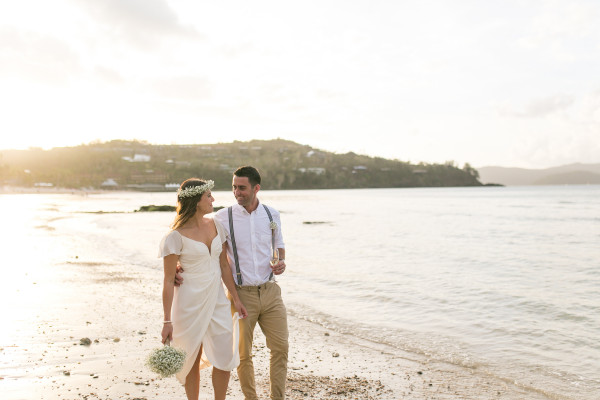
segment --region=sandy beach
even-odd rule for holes
[[[3,399],[185,399],[184,389],[173,378],[160,379],[143,364],[150,350],[160,345],[159,338],[162,316],[160,295],[162,272],[141,267],[117,265],[74,255],[71,260],[30,271],[21,270],[15,274],[18,285],[4,283],[5,296],[13,301],[8,317],[13,329],[1,344],[0,386]],[[290,315],[289,320],[291,337],[287,399],[545,399],[543,395],[522,390],[518,385],[480,374],[476,371],[430,360],[416,354],[402,353],[388,347],[332,331],[324,327]],[[268,398],[268,354],[262,334],[257,330],[254,350],[258,390],[261,398]],[[210,373],[206,369],[202,373],[201,399],[212,399]],[[230,399],[242,399],[236,375],[233,371],[229,393]],[[81,344],[87,337],[89,345]]]

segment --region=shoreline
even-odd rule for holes
[[[162,276],[161,271],[134,265],[124,266],[83,257],[77,257],[70,260],[37,268],[38,274],[20,273],[17,279],[22,283],[20,287],[6,286],[22,307],[11,317],[16,328],[13,337],[0,343],[0,353],[5,361],[0,368],[0,380],[5,398],[15,400],[36,398],[45,399],[162,399],[185,398],[184,391],[174,377],[160,379],[144,365],[145,356],[158,345],[162,316],[160,295]],[[525,390],[514,384],[461,367],[431,360],[417,354],[407,353],[350,335],[336,332],[315,323],[293,316],[288,312],[290,342],[287,399],[497,399],[549,399],[542,394]],[[258,396],[268,397],[268,352],[261,330],[256,328],[254,349]],[[201,399],[212,399],[212,390],[208,369],[201,372]],[[243,399],[236,374],[233,370],[229,388],[229,399]],[[82,338],[90,338],[91,345],[80,345]],[[43,301],[36,301],[36,292],[42,296]]]
[[[66,188],[60,187],[30,187],[14,186],[4,185],[0,187],[0,194],[67,194],[80,195],[97,194],[108,193],[112,192],[111,190],[99,189]]]

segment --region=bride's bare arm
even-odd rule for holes
[[[163,344],[168,340],[172,341],[173,326],[171,322],[171,311],[174,293],[174,282],[179,256],[175,254],[164,256],[164,276],[162,297],[163,301],[164,321],[162,332],[161,334]]]

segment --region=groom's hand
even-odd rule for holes
[[[276,265],[271,267],[274,275],[281,275],[285,270],[286,265],[284,260],[280,260]]]
[[[184,280],[181,274],[184,271],[180,264],[177,264],[177,267],[174,281],[174,285],[177,287],[178,287],[182,284]]]

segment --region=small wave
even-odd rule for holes
[[[131,211],[107,211],[100,210],[96,211],[76,211],[76,213],[85,214],[117,214],[134,213]]]
[[[50,222],[54,222],[59,220],[67,218],[64,216],[57,216],[55,217],[49,218],[45,221]]]
[[[134,281],[136,280],[136,278],[124,276],[107,276],[109,277],[99,278],[95,279],[94,282],[99,283],[120,283]]]
[[[471,373],[499,380],[511,385],[514,385],[526,392],[536,393],[553,400],[580,400],[592,398],[599,393],[597,383],[581,377],[541,366],[523,365],[517,362],[502,360],[489,361],[476,357],[462,344],[454,338],[441,337],[431,333],[419,332],[411,332],[396,328],[375,327],[348,321],[315,310],[300,304],[288,304],[288,313],[297,318],[302,319],[339,333],[368,341],[376,345],[388,346],[395,350],[404,352],[401,357],[418,362],[437,362],[450,364],[456,367],[468,369]],[[581,389],[581,395],[572,395],[574,385]],[[591,398],[583,393],[593,394]]]
[[[566,320],[583,322],[587,321],[592,322],[589,317],[577,314],[574,314],[566,311],[563,311],[555,313],[557,319],[560,320]]]
[[[34,229],[41,229],[49,231],[55,231],[55,228],[47,225],[39,225],[34,227],[36,228]]]
[[[71,265],[90,266],[110,266],[115,265],[117,264],[107,262],[103,262],[85,261],[68,261],[64,263],[67,264]]]
[[[450,341],[441,337],[427,336],[417,332],[410,332],[395,328],[377,327],[375,330],[373,326],[344,320],[325,313],[320,312],[303,305],[295,304],[288,308],[288,312],[293,316],[322,326],[340,333],[353,336],[375,343],[392,347],[420,357],[441,362],[447,362],[459,366],[473,369],[484,366],[483,362],[474,361],[472,357],[466,355],[466,351],[454,340]],[[433,349],[446,347],[444,357]]]

